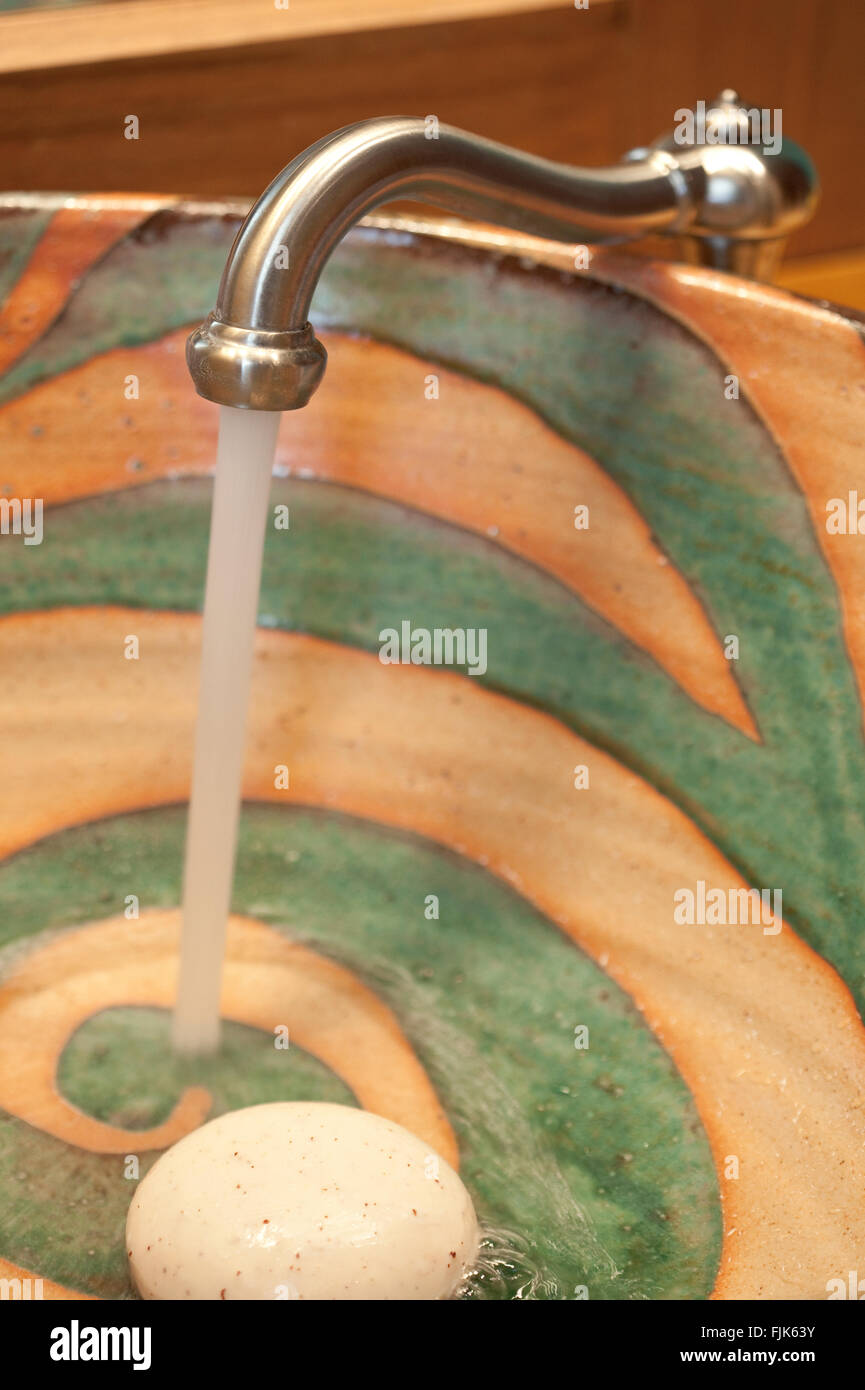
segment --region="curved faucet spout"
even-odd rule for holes
[[[298,408],[307,402],[323,375],[326,356],[308,321],[311,299],[326,261],[347,230],[379,204],[399,198],[416,200],[522,232],[568,241],[652,233],[679,233],[694,227],[710,201],[704,148],[694,146],[652,147],[613,167],[590,170],[554,163],[426,119],[395,117],[362,121],[322,139],[292,161],[269,186],[248,215],[229,254],[213,314],[190,338],[186,356],[197,391],[212,401],[243,408],[278,410]],[[754,234],[735,225],[737,236]]]
[[[651,157],[644,163],[589,171],[543,160],[448,126],[435,126],[433,139],[421,118],[372,119],[342,129],[297,157],[268,187],[245,222],[230,253],[218,295],[216,313],[225,323],[268,330],[302,328],[308,319],[312,295],[326,260],[350,227],[381,203],[399,198],[422,201],[454,213],[558,240],[571,240],[582,230],[628,233],[666,229],[685,220],[688,199],[685,179],[673,179],[673,160]],[[279,265],[281,250],[283,271],[263,272],[265,264]],[[689,178],[702,181],[702,169],[689,170]]]

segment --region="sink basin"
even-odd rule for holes
[[[0,816],[0,1277],[42,1280],[45,1297],[130,1298],[122,1229],[133,1187],[166,1145],[220,1110],[259,1101],[312,1098],[359,1104],[401,1122],[461,1168],[487,1233],[484,1267],[465,1297],[582,1299],[829,1298],[865,1260],[865,1079],[863,893],[865,562],[857,491],[865,462],[865,350],[853,316],[728,276],[596,251],[577,273],[572,249],[447,221],[379,217],[353,231],[327,266],[313,308],[331,367],[309,407],[283,416],[266,549],[220,1056],[195,1067],[170,1055],[169,1037],[217,409],[194,395],[184,366],[184,337],[207,311],[243,209],[157,198],[8,196],[0,214],[0,760],[4,769]]]

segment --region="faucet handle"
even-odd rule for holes
[[[709,105],[700,100],[693,109],[681,108],[674,113],[675,128],[645,147],[628,152],[624,162],[644,162],[666,156],[683,173],[699,164],[705,176],[700,192],[693,194],[692,216],[680,236],[684,259],[756,279],[771,280],[789,235],[812,217],[819,198],[819,185],[815,169],[804,149],[782,134],[782,110],[748,107],[733,89],[724,89]]]

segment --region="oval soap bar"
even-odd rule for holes
[[[451,1297],[476,1259],[480,1236],[471,1198],[455,1171],[422,1141],[397,1124],[366,1111],[336,1104],[287,1102],[258,1105],[222,1115],[182,1139],[160,1157],[136,1189],[127,1217],[127,1248],[133,1280],[143,1298],[159,1300],[221,1299],[434,1300]]]

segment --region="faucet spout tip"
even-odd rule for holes
[[[267,411],[284,411],[304,407],[319,385],[325,369],[328,354],[309,323],[298,329],[275,331],[244,328],[222,322],[212,313],[188,338],[186,350],[187,363],[197,393],[212,402],[237,408]]]

